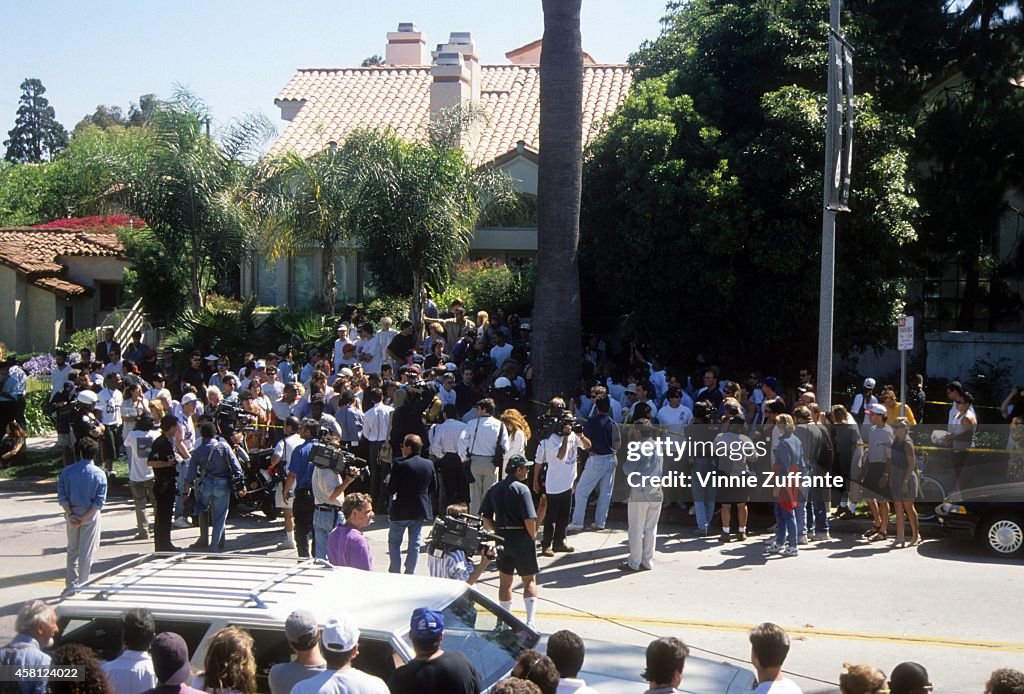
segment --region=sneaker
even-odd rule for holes
[[[281,550],[294,549],[296,546],[293,538],[290,537],[278,544],[277,549]]]
[[[174,528],[183,529],[190,528],[191,524],[188,519],[183,517],[179,517],[173,521],[172,525]]]
[[[767,531],[770,533],[775,533],[777,530],[777,523],[770,526]]]
[[[765,547],[765,554],[774,554],[779,552],[783,548],[773,541]]]
[[[809,544],[809,539],[807,534],[806,534],[799,536],[798,544],[801,545],[805,545]]]
[[[815,541],[817,538],[817,534],[813,531],[812,531],[807,534],[809,541]]]
[[[134,537],[135,540],[149,540],[150,538],[148,531],[144,530],[139,530]]]
[[[816,539],[819,541],[831,541],[832,538],[829,532],[824,532],[826,533],[821,533],[817,535]]]
[[[738,533],[738,541],[744,541],[748,539],[748,534],[746,531],[742,531]]]
[[[724,532],[720,535],[719,539],[721,542],[726,543],[730,542],[730,535],[728,532]]]
[[[198,540],[189,546],[189,549],[198,550],[207,550],[210,546],[208,541]]]
[[[566,528],[566,533],[577,533],[583,530],[583,526],[575,524],[569,524]]]
[[[561,546],[553,548],[555,552],[564,553],[571,553],[575,551],[573,547],[566,545]]]
[[[793,557],[798,556],[798,551],[797,547],[787,546],[780,551],[780,555],[787,557]]]
[[[605,529],[605,525],[600,525],[595,522],[595,523],[590,524],[589,529],[595,531],[604,531]]]
[[[696,537],[706,537],[709,533],[709,527],[698,527],[696,531]]]
[[[541,552],[541,555],[545,557],[554,557],[555,555],[554,551],[550,548],[543,548]]]
[[[641,569],[635,568],[629,565],[628,561],[624,561],[617,565],[618,569],[625,572],[637,572]]]

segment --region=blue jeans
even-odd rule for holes
[[[177,478],[176,483],[176,494],[173,514],[174,518],[179,518],[184,516],[184,499],[183,492],[185,481],[185,476],[188,466],[188,461],[185,461],[176,463]]]
[[[708,528],[713,517],[716,493],[716,488],[712,483],[705,487],[700,476],[703,473],[714,475],[715,467],[715,460],[706,458],[704,459],[696,459],[692,475],[692,491],[695,504],[695,510],[698,528],[704,531]]]
[[[313,557],[318,558],[327,559],[327,540],[330,533],[337,524],[338,519],[343,519],[339,507],[337,513],[317,508],[314,511],[313,519],[314,539],[314,552]]]
[[[599,488],[595,521],[596,525],[603,527],[606,523],[613,490],[616,457],[614,453],[605,455],[591,455],[588,459],[582,474],[577,483],[574,500],[575,504],[571,524],[577,526],[583,526],[586,512],[588,498],[595,488]]]
[[[405,574],[414,574],[417,563],[419,550],[421,545],[421,533],[424,521],[418,520],[401,521],[397,520],[390,520],[388,539],[390,563],[389,568],[389,573],[400,573],[401,567],[401,546],[403,535],[408,531],[408,543],[405,567]]]
[[[811,532],[822,533],[828,533],[830,529],[828,516],[830,504],[829,501],[831,490],[826,488],[813,488],[809,490],[809,499],[810,507],[808,520]]]
[[[795,512],[797,528],[797,533],[801,536],[806,535],[808,531],[807,522],[808,491],[804,488],[801,488],[798,493],[798,505]]]
[[[775,544],[781,546],[788,541],[789,546],[793,548],[797,547],[797,519],[793,510],[789,510],[783,509],[776,501],[775,506],[775,515],[777,524]]]
[[[231,494],[230,483],[228,479],[206,477],[202,482],[200,492],[197,496],[197,512],[201,513],[205,510],[209,510],[211,515],[212,533],[210,548],[214,551],[218,551],[224,534],[225,525],[229,509]]]

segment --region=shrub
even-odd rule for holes
[[[291,345],[304,359],[309,350],[315,348],[319,349],[333,344],[337,319],[305,309],[283,308],[271,313],[270,322],[272,329],[269,336],[273,350],[282,342]]]
[[[381,296],[371,301],[361,312],[378,328],[381,318],[389,316],[393,319],[396,330],[401,321],[408,319],[412,300],[403,296]]]
[[[85,329],[74,332],[61,346],[61,349],[71,356],[72,353],[79,354],[83,349],[94,350],[97,342],[95,330],[89,329]],[[69,362],[73,364],[78,362]]]
[[[180,352],[189,352],[194,349],[226,355],[237,365],[245,351],[259,351],[267,346],[267,339],[264,334],[265,316],[255,314],[256,300],[254,296],[244,302],[239,310],[216,310],[207,308],[202,311],[186,308],[173,323],[170,333],[162,345]]]
[[[462,264],[456,270],[453,283],[442,291],[432,293],[432,297],[440,310],[446,309],[454,298],[462,298],[470,315],[482,310],[493,313],[500,308],[522,315],[530,315],[532,309],[536,270],[534,263],[528,263],[522,267],[513,269],[507,265],[493,261],[482,260]]]
[[[30,378],[27,383],[25,417],[29,436],[42,436],[54,430],[54,421],[47,413],[50,390],[49,382],[38,378]]]

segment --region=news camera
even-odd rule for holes
[[[319,440],[313,443],[310,451],[309,462],[317,467],[331,470],[340,475],[354,478],[363,481],[369,480],[370,474],[368,462],[355,456],[351,453],[327,441]]]
[[[256,415],[245,411],[240,407],[230,403],[221,402],[213,412],[214,421],[217,425],[218,431],[229,434],[251,428],[257,423],[258,419]]]
[[[436,519],[428,539],[428,552],[437,556],[441,553],[457,550],[462,550],[468,558],[476,554],[490,555],[490,543],[500,546],[503,542],[503,538],[484,529],[481,517],[465,514],[460,514],[456,516],[440,516]]]

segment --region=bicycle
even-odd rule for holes
[[[919,520],[934,520],[936,516],[935,508],[944,501],[946,494],[944,487],[938,480],[925,474],[928,463],[928,453],[920,451],[916,451],[919,480],[917,497],[914,504]]]

